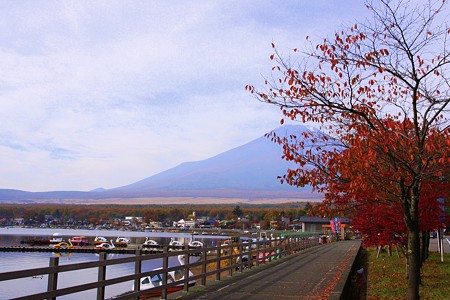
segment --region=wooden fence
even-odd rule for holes
[[[234,242],[230,241],[214,247],[184,248],[176,249],[164,245],[162,253],[148,254],[140,249],[136,249],[136,255],[129,257],[107,259],[107,252],[101,252],[98,261],[63,265],[59,265],[59,257],[51,257],[48,267],[0,273],[0,282],[17,279],[48,276],[46,292],[18,297],[14,299],[55,299],[62,296],[90,290],[96,290],[97,299],[105,300],[105,288],[120,283],[127,282],[134,283],[134,290],[114,297],[114,299],[138,299],[152,292],[161,292],[160,299],[167,299],[168,292],[175,286],[183,284],[183,290],[187,292],[193,280],[198,284],[207,285],[207,278],[211,279],[220,280],[222,276],[231,276],[236,272],[243,272],[244,269],[266,263],[316,245],[319,243],[319,236],[315,234],[307,234],[302,236],[288,237],[274,239],[256,240],[239,240]],[[96,269],[98,281],[89,283],[62,288],[58,288],[58,276],[62,273],[80,270],[84,269]],[[134,263],[134,273],[106,280],[106,272],[108,267],[127,263]],[[153,276],[161,273],[162,285],[150,289],[140,290],[140,281],[142,277]],[[162,258],[162,269],[156,270],[142,270],[142,261]],[[184,273],[184,279],[180,281],[168,282],[168,272],[180,270]],[[169,267],[169,257],[180,256],[181,254],[184,260],[184,264],[177,266]],[[189,271],[193,269],[198,273],[189,277]],[[191,262],[195,256],[201,256],[195,262]]]

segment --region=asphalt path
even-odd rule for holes
[[[444,247],[444,253],[448,254],[449,252],[450,254],[450,236],[444,236],[442,240]],[[430,239],[429,250],[431,252],[438,252],[438,239],[436,238],[432,239]]]
[[[343,284],[348,276],[349,269],[355,258],[360,245],[360,241],[342,241],[314,247],[296,254],[247,271],[237,274],[211,286],[202,287],[199,291],[194,291],[178,299],[231,299],[235,300],[246,299],[270,300],[275,299],[328,299],[335,293],[339,295],[343,288]]]

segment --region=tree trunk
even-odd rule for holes
[[[415,181],[411,186],[409,197],[406,197],[405,213],[405,219],[408,232],[407,243],[408,250],[407,253],[408,267],[409,265],[408,274],[408,279],[407,300],[419,300],[419,287],[421,283],[421,253],[420,248],[421,244],[420,235],[419,206],[419,182]]]
[[[420,234],[419,227],[417,224],[416,228],[408,228],[408,248],[407,252],[408,268],[408,279],[407,300],[414,300],[419,299],[420,272],[421,263],[420,246]]]
[[[421,262],[421,267],[422,267],[428,257],[429,239],[430,232],[428,231],[422,231],[421,233],[420,240],[420,244]]]
[[[408,279],[407,296],[407,300],[418,300],[419,298],[420,275],[421,265],[421,249],[419,213],[418,206],[419,208],[419,182],[417,181],[412,184],[409,190],[403,185],[404,181],[402,180],[401,184],[403,196],[403,204],[404,220],[408,231],[407,240],[407,275]]]

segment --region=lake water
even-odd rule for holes
[[[146,236],[162,244],[167,245],[172,237],[184,243],[188,243],[192,239],[192,235],[188,233],[150,232],[136,232],[101,230],[76,230],[64,229],[60,230],[50,229],[8,228],[0,228],[0,246],[15,246],[20,245],[22,241],[33,239],[49,239],[56,232],[66,240],[74,236],[85,235],[92,241],[96,235],[114,239],[119,236],[129,238],[132,244],[140,244],[144,242]],[[58,254],[47,252],[0,252],[0,272],[5,272],[44,267],[49,266],[49,258],[58,255],[60,265],[71,264],[99,260],[98,255],[85,253],[62,253]],[[34,294],[47,291],[47,275],[42,278],[27,278],[0,282],[0,299],[7,299]],[[97,271],[92,269],[61,273],[58,278],[58,287],[62,288],[97,281]],[[107,270],[107,279],[134,273],[134,263],[109,266]],[[133,282],[132,281],[106,287],[105,296],[109,298],[131,290]],[[96,299],[96,290],[59,297],[57,299]],[[194,239],[213,246],[218,240],[227,237],[221,236],[194,235]],[[162,266],[162,259],[143,261],[142,270],[147,271]],[[123,254],[109,254],[108,259],[130,256]],[[175,257],[168,262],[170,266],[179,265]]]

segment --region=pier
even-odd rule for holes
[[[113,249],[96,249],[95,247],[83,246],[85,247],[63,248],[54,248],[50,246],[0,246],[0,252],[43,252],[66,253],[89,253],[98,254],[103,252],[111,254],[136,254],[137,249],[138,250],[146,254],[162,253],[164,246],[154,246],[150,249],[145,248],[140,245],[131,245],[126,247],[117,247]],[[186,247],[172,246],[168,250],[184,250]]]

